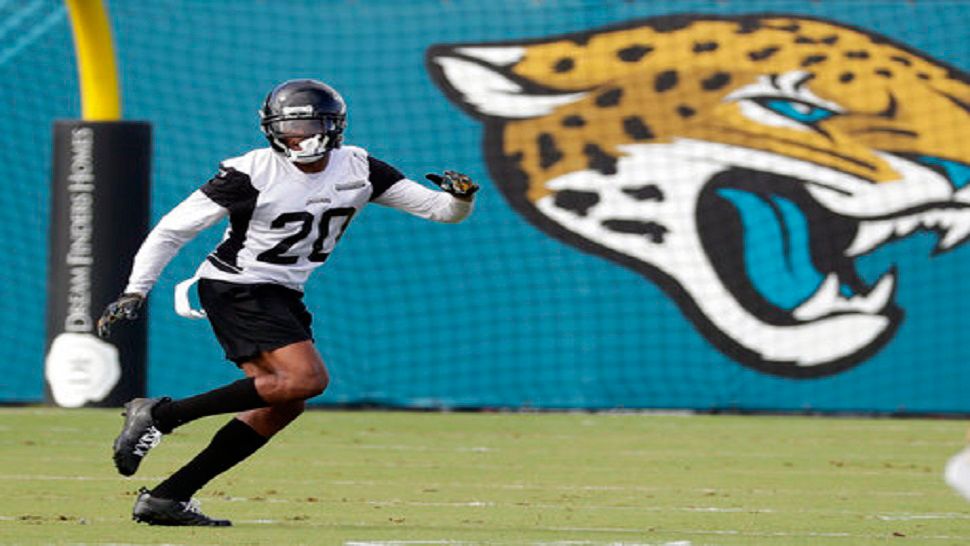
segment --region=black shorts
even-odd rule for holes
[[[226,358],[239,365],[251,360],[262,352],[269,351],[294,343],[313,339],[311,327],[312,318],[302,301],[303,293],[275,284],[241,284],[202,278],[197,282],[199,299],[215,334],[225,352]]]

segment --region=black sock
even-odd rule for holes
[[[254,378],[246,378],[196,396],[174,401],[165,399],[152,408],[152,415],[155,420],[155,425],[161,432],[166,433],[183,424],[199,418],[212,415],[237,412],[264,407],[268,405],[260,396],[256,390]]]
[[[192,460],[152,490],[151,495],[161,498],[188,501],[192,495],[212,479],[247,458],[267,443],[268,439],[259,434],[247,424],[234,418],[216,433],[208,446]]]

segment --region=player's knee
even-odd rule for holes
[[[312,374],[312,378],[308,379],[307,387],[310,394],[308,398],[320,395],[325,391],[329,384],[330,379],[327,370],[324,368]]]
[[[329,375],[326,369],[322,367],[313,367],[300,373],[291,375],[288,379],[288,390],[290,393],[290,399],[295,400],[303,400],[317,396],[323,393],[326,389],[329,383]]]

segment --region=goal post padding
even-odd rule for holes
[[[145,122],[60,120],[54,123],[51,195],[50,250],[49,254],[45,378],[47,400],[61,406],[117,406],[146,392],[146,364],[147,322],[142,320],[116,324],[108,340],[98,339],[96,322],[106,304],[116,298],[125,285],[132,258],[148,231],[150,205],[151,124]]]

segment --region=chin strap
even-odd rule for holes
[[[312,163],[322,158],[326,154],[327,150],[328,136],[321,134],[316,135],[302,140],[299,144],[299,150],[294,150],[278,142],[283,149],[285,154],[292,162],[301,164]]]

